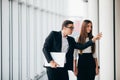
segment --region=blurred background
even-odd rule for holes
[[[97,42],[97,46],[96,50],[100,67],[100,72],[98,76],[96,76],[96,80],[120,80],[120,41],[119,43],[120,37],[120,0],[0,0],[0,80],[47,80],[46,71],[47,70],[43,67],[44,63],[44,58],[42,50],[43,44],[45,39],[52,30],[60,31],[61,29],[62,22],[67,19],[74,21],[75,25],[74,34],[73,32],[72,36],[75,37],[79,36],[80,30],[80,26],[83,20],[86,19],[90,19],[93,23],[93,32],[95,36],[98,32],[103,32],[103,36],[101,40]],[[70,80],[76,80],[76,78],[73,73],[74,72],[69,71],[69,74]]]

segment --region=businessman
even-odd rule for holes
[[[51,66],[50,67],[46,67],[47,70],[48,80],[69,80],[68,71],[69,70],[73,70],[73,53],[74,49],[80,49],[82,50],[88,47],[93,45],[95,41],[100,39],[101,38],[101,34],[99,34],[96,36],[91,40],[84,44],[76,43],[73,37],[69,36],[70,35],[72,34],[74,27],[73,22],[69,20],[65,20],[62,25],[62,30],[58,32],[56,31],[52,31],[46,39],[43,47],[43,52],[48,63],[50,63]],[[59,66],[59,64],[55,62],[50,53],[51,52],[64,52],[66,56],[65,58],[64,67],[61,68],[56,66]]]

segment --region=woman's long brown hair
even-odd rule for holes
[[[87,28],[89,23],[93,24],[92,23],[90,20],[84,20],[82,24],[80,35],[78,39],[78,43],[84,44],[86,41],[87,36],[88,37],[90,41],[93,37],[92,31],[91,29],[90,33],[87,33],[86,28]],[[95,44],[93,44],[91,48],[93,54],[95,51]],[[81,55],[82,54],[82,50],[80,50]],[[92,25],[91,28],[92,30]]]

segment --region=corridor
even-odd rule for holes
[[[45,39],[51,31],[59,31],[61,30],[62,22],[67,19],[72,20],[75,24],[74,23],[75,28],[73,34],[71,35],[75,38],[78,37],[78,36],[80,32],[80,28],[81,24],[84,19],[90,19],[93,23],[93,31],[94,35],[99,34],[97,33],[102,32],[103,36],[101,40],[96,42],[97,46],[96,47],[96,51],[99,64],[100,68],[100,73],[96,76],[95,80],[120,80],[120,48],[120,27],[119,29],[120,23],[120,0],[0,0],[0,80],[48,80],[47,78],[46,69],[43,67],[45,58],[42,51],[43,45]],[[76,80],[76,78],[72,71],[69,71],[69,76],[70,80]]]

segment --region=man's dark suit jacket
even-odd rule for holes
[[[50,52],[61,52],[62,42],[62,36],[61,31],[57,32],[58,31],[52,31],[46,39],[43,47],[43,52],[48,62],[49,63],[52,59],[53,61],[53,59],[50,54]],[[91,42],[93,41],[91,40],[84,44],[76,43],[76,42],[73,37],[67,36],[68,43],[69,45],[68,52],[66,54],[66,63],[65,67],[69,70],[73,70],[73,57],[74,49],[78,49],[82,50],[88,47],[93,45],[95,43]]]

